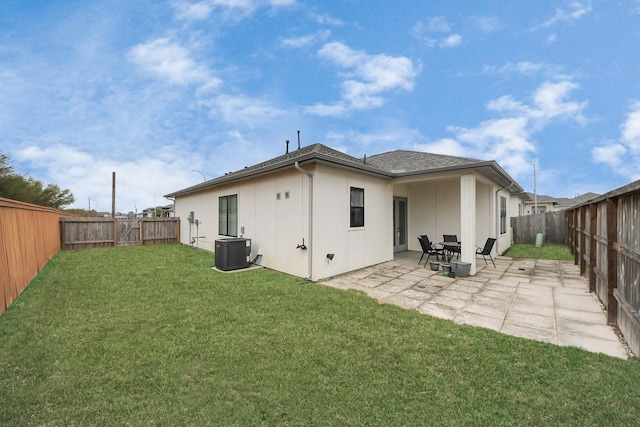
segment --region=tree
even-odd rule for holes
[[[56,184],[48,184],[45,188],[42,182],[27,175],[21,175],[16,173],[10,163],[10,159],[8,155],[0,153],[0,197],[6,198],[58,209],[73,203],[75,199],[72,193],[68,189],[62,190]]]

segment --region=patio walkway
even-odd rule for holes
[[[495,268],[490,263],[486,268],[482,259],[478,260],[476,276],[449,278],[417,263],[421,252],[407,251],[396,255],[394,260],[319,282],[335,288],[359,290],[380,301],[458,323],[487,328],[509,335],[546,342],[562,346],[574,346],[589,351],[626,359],[629,355],[626,345],[620,340],[614,329],[606,324],[606,316],[596,297],[588,291],[588,283],[585,278],[580,276],[578,267],[569,261],[527,260],[498,257]]]

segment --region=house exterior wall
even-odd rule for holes
[[[417,239],[419,235],[426,234],[433,243],[441,243],[443,234],[457,234],[461,233],[460,224],[460,181],[456,177],[443,180],[420,182],[398,185],[394,190],[394,196],[408,197],[408,250],[422,251]]]
[[[560,207],[556,205],[552,202],[542,202],[538,201],[537,205],[538,213],[549,212],[553,212],[567,209],[565,207]],[[524,215],[530,215],[534,214],[535,208],[535,202],[524,202]]]
[[[238,236],[252,239],[252,258],[261,253],[258,264],[292,275],[317,280],[393,259],[393,250],[390,238],[392,226],[392,190],[387,180],[324,166],[307,166],[303,168],[313,174],[313,219],[309,216],[311,188],[308,175],[296,169],[217,188],[190,195],[176,197],[175,203],[176,215],[184,219],[181,223],[181,242],[214,252],[216,239],[229,237],[218,235],[218,197],[237,194],[238,206]],[[365,192],[365,227],[350,228],[350,187],[364,188]],[[199,223],[197,227],[186,220],[192,210]],[[331,262],[326,255],[331,253],[335,255]],[[297,248],[304,243],[307,249]],[[206,238],[192,240],[199,235]]]
[[[478,181],[476,183],[476,232],[474,246],[483,246],[487,238],[493,237],[497,234],[496,229],[496,214],[495,205],[494,186]]]
[[[392,225],[392,208],[393,192],[388,180],[319,165],[314,172],[313,275],[313,280],[329,277],[393,259]],[[365,212],[365,227],[350,228],[350,187],[364,188]],[[334,254],[333,260],[327,259],[327,254]]]
[[[237,194],[238,206],[238,236],[252,239],[252,258],[260,251],[262,255],[259,264],[290,274],[302,277],[307,276],[308,260],[305,251],[296,248],[303,238],[308,242],[308,193],[307,188],[304,184],[304,175],[298,171],[292,170],[265,178],[260,178],[175,198],[176,215],[186,220],[181,221],[181,243],[187,244],[214,252],[216,239],[230,237],[218,235],[218,197]],[[197,227],[187,221],[190,211],[194,211],[194,216],[200,223]],[[205,238],[192,240],[199,235]],[[276,197],[280,192],[280,200]]]
[[[296,276],[316,280],[333,276],[393,259],[393,196],[405,197],[407,201],[407,241],[409,250],[422,251],[415,236],[427,234],[434,243],[441,243],[443,234],[456,234],[463,242],[463,255],[466,260],[474,259],[475,246],[482,246],[487,237],[496,237],[498,241],[493,253],[502,253],[512,244],[508,218],[517,215],[519,199],[482,176],[476,174],[431,176],[427,179],[415,177],[408,181],[389,180],[352,170],[321,164],[301,165],[312,177],[292,166],[286,170],[260,177],[228,184],[194,194],[175,197],[175,215],[181,217],[181,242],[213,252],[216,239],[229,237],[218,235],[218,197],[237,195],[238,209],[237,236],[252,239],[252,258],[260,254],[258,264]],[[365,212],[365,227],[350,227],[350,187],[364,188]],[[507,233],[499,234],[500,195],[507,198]],[[462,213],[470,210],[470,205],[474,210],[472,227],[463,227],[462,221],[470,219]],[[200,224],[190,224],[187,219],[191,210]],[[327,254],[334,254],[331,261]],[[469,196],[473,201],[462,199]],[[304,242],[306,249],[300,247]]]

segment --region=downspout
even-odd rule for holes
[[[496,254],[500,255],[500,249],[499,245],[500,239],[499,240],[500,230],[500,225],[499,223],[500,219],[500,215],[496,215],[496,226],[497,236],[495,245],[496,249]],[[499,212],[500,207],[499,204],[499,200],[498,193],[503,190],[505,190],[511,188],[514,184],[514,182],[511,182],[508,186],[500,188],[497,189],[495,193],[496,205],[496,212],[500,213]]]
[[[294,165],[296,169],[308,176],[309,180],[309,212],[308,225],[309,229],[308,246],[308,274],[307,279],[311,280],[312,276],[313,249],[313,186],[313,174],[306,170],[300,167],[297,160]]]

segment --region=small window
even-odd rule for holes
[[[500,196],[500,234],[504,234],[506,233],[507,223],[507,213],[506,198],[502,196]]]
[[[351,187],[350,192],[350,227],[364,227],[364,189],[361,188]]]
[[[219,235],[234,237],[237,237],[237,195],[231,195],[219,197]]]

